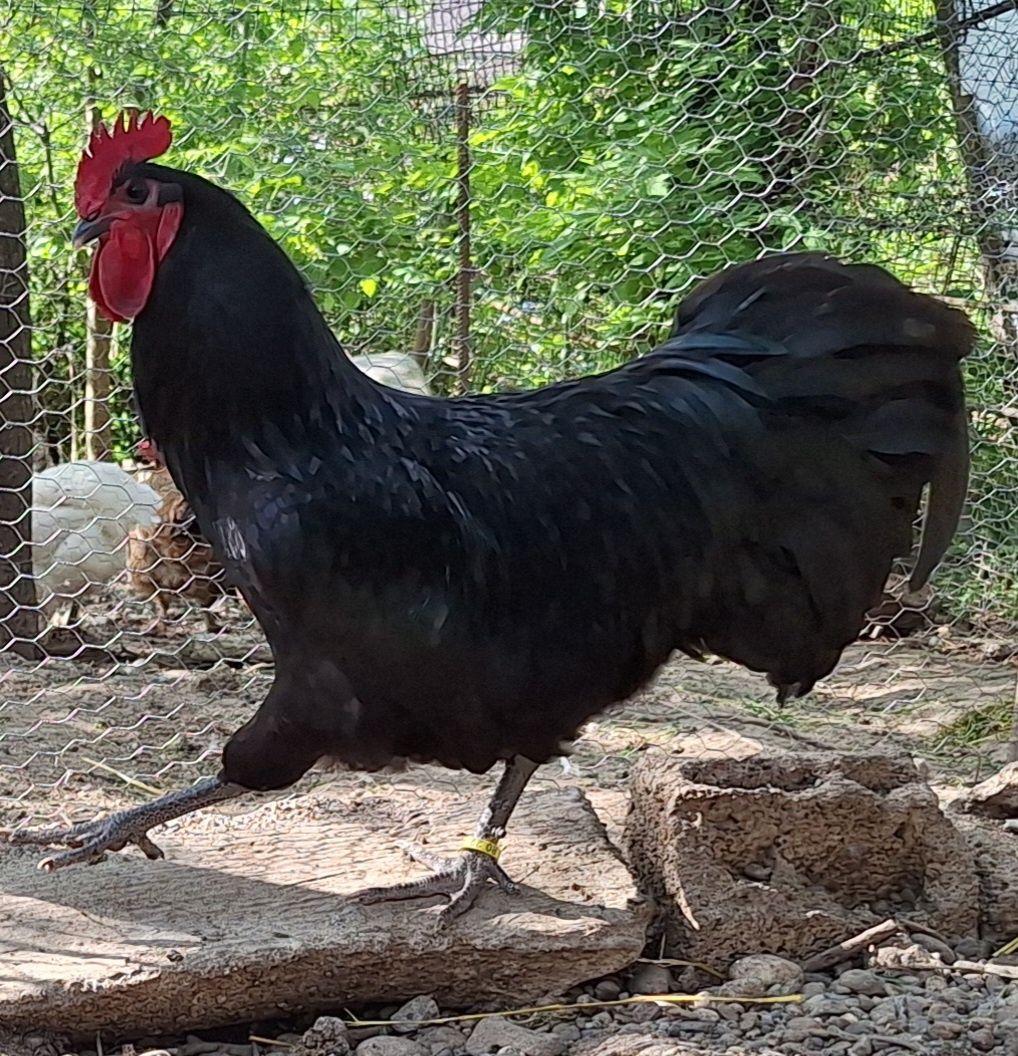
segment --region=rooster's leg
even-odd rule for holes
[[[228,783],[218,776],[202,779],[190,788],[169,793],[141,806],[117,812],[99,821],[80,823],[68,828],[53,828],[41,830],[12,831],[1,833],[11,845],[64,845],[73,849],[41,860],[38,868],[49,871],[80,863],[94,864],[104,859],[107,851],[120,851],[129,843],[137,845],[149,859],[163,858],[163,851],[146,835],[152,827],[211,805],[237,797],[246,791],[242,786]]]
[[[490,880],[507,893],[515,893],[519,889],[498,863],[499,841],[504,837],[509,819],[529,779],[538,765],[520,756],[509,759],[493,796],[478,822],[473,839],[466,842],[459,857],[452,860],[439,856],[416,844],[403,844],[403,849],[412,857],[435,871],[435,876],[390,887],[373,888],[359,893],[359,902],[372,903],[429,897],[439,894],[448,895],[450,900],[439,915],[443,921],[457,917],[468,910]]]

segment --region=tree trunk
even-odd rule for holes
[[[100,315],[93,301],[88,297],[86,304],[86,348],[84,418],[85,458],[103,461],[111,459],[113,445],[110,414],[112,323]],[[101,121],[101,114],[98,107],[90,103],[87,107],[87,131],[91,133]]]
[[[26,221],[16,157],[14,128],[7,103],[4,72],[0,67],[0,650],[11,649],[34,656],[38,624],[35,587],[32,565],[31,530],[32,472],[31,464],[33,407],[28,269],[25,244]]]
[[[991,5],[965,0],[937,0],[937,14],[943,51],[956,116],[959,146],[965,166],[970,200],[980,225],[977,237],[983,264],[987,296],[995,307],[993,322],[997,341],[1009,360],[1018,358],[1018,158],[1018,88],[1013,75],[1014,54],[1018,53],[1018,11],[1015,4],[1000,3]]]
[[[436,309],[435,301],[427,297],[421,304],[414,339],[412,356],[427,376],[430,365],[430,356],[433,344]]]

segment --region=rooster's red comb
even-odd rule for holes
[[[84,219],[101,208],[119,171],[126,163],[146,161],[163,154],[170,146],[172,139],[170,123],[166,117],[154,117],[151,112],[126,114],[122,112],[110,131],[101,122],[92,133],[78,166],[75,187],[75,205],[78,215]]]

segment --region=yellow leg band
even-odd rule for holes
[[[491,840],[471,837],[464,840],[460,847],[461,850],[474,851],[485,854],[497,861],[502,853],[502,849],[498,840]]]

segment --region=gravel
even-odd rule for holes
[[[1018,1056],[1018,981],[974,970],[981,962],[972,955],[986,947],[969,939],[950,947],[938,939],[918,945],[937,968],[925,971],[912,965],[908,947],[896,962],[893,948],[825,973],[803,973],[795,963],[770,955],[743,958],[732,965],[728,981],[702,979],[708,986],[686,1004],[639,1003],[601,1006],[629,996],[677,993],[690,970],[642,962],[623,975],[594,981],[560,999],[572,1007],[562,1014],[540,1013],[514,1019],[496,1015],[439,1025],[423,1022],[472,1010],[444,1010],[427,994],[400,1005],[358,1010],[363,1019],[394,1019],[392,1027],[347,1027],[340,1018],[325,1016],[271,1032],[277,1047],[245,1045],[239,1031],[227,1044],[191,1036],[185,1039],[154,1039],[121,1048],[106,1045],[105,1056],[427,1056],[573,1056],[680,1056],[722,1054],[729,1056],[897,1056]],[[70,1050],[36,1031],[10,1051],[32,1056],[61,1056]],[[752,1001],[751,994],[767,992],[774,1000]],[[779,995],[791,993],[800,999],[783,1003]],[[297,1027],[303,1034],[284,1033]],[[265,1038],[265,1026],[255,1032]]]
[[[842,965],[828,973],[803,974],[795,963],[771,955],[747,957],[733,963],[727,982],[712,981],[695,1002],[680,1005],[644,1003],[601,1008],[597,1002],[614,1001],[625,995],[677,992],[677,972],[664,964],[640,963],[624,976],[596,981],[566,997],[576,1011],[564,1016],[537,1015],[517,1021],[498,1016],[441,1027],[424,1027],[402,1037],[375,1038],[373,1042],[417,1043],[418,1051],[360,1043],[354,1056],[571,1056],[635,1056],[646,1049],[648,1056],[687,1056],[692,1053],[734,1056],[906,1056],[1018,1056],[1018,981],[972,971],[974,943],[953,948],[936,939],[919,945],[939,964],[933,971],[883,967],[877,962]],[[749,991],[802,996],[793,1002],[749,1000]],[[412,1002],[397,1011],[399,1018],[411,1019],[426,1006]],[[955,958],[968,970],[952,969]]]

